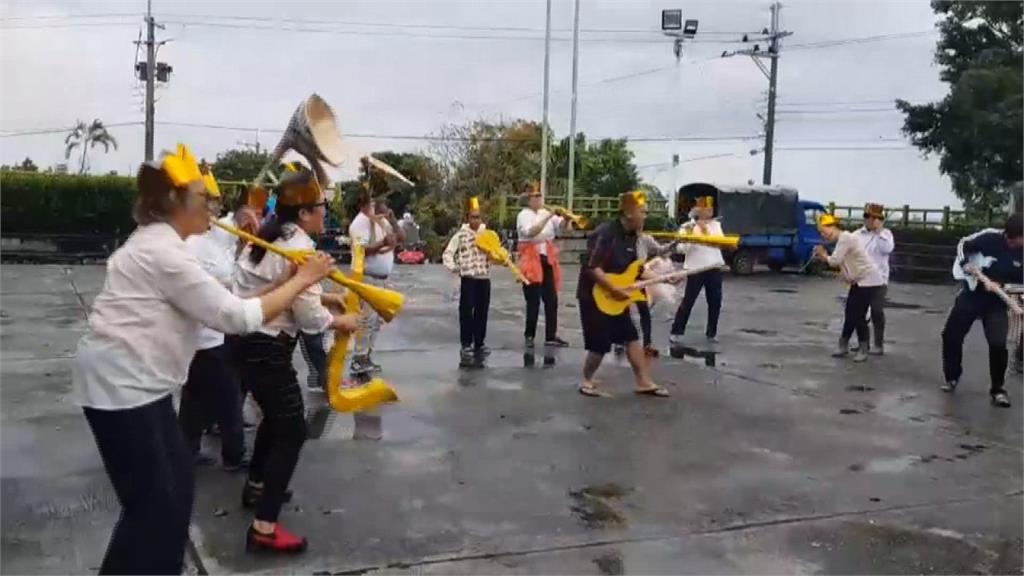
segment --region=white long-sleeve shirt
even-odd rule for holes
[[[548,215],[549,211],[543,208],[536,211],[525,207],[517,216],[516,222],[519,242],[529,242],[535,244],[540,255],[547,255],[546,243],[556,238],[558,228],[563,225],[564,219],[556,215],[551,217],[536,235],[530,236],[528,231]]]
[[[882,277],[878,269],[872,262],[855,234],[845,231],[841,231],[834,250],[828,258],[828,265],[840,268],[844,278],[848,282],[863,287],[876,287],[884,284]]]
[[[312,334],[318,334],[327,330],[333,319],[331,312],[321,304],[322,287],[317,282],[305,290],[295,299],[290,307],[260,328],[259,332],[274,336],[283,331],[292,336],[296,336],[300,330]],[[236,295],[244,296],[255,293],[273,282],[287,272],[289,265],[287,259],[270,252],[266,253],[257,265],[249,259],[251,245],[246,247],[238,258],[233,281],[233,289]],[[313,250],[316,244],[301,228],[292,223],[283,224],[283,235],[272,244],[285,249],[296,250]]]
[[[724,267],[725,263],[720,248],[691,243],[679,243],[676,250],[685,255],[683,270],[694,270],[716,265]],[[697,234],[708,236],[725,236],[720,223],[716,220],[708,220],[705,225],[706,232],[701,232],[699,227],[695,226],[693,222],[687,223],[680,227],[679,233]]]
[[[185,241],[186,246],[202,267],[216,280],[227,288],[231,289],[237,248],[237,237],[220,228],[213,226],[205,234],[189,236]],[[224,344],[224,333],[203,326],[200,330],[198,345],[198,350],[205,350]],[[219,221],[231,225],[236,225],[230,213]]]
[[[881,275],[883,284],[888,284],[890,270],[889,263],[890,254],[893,252],[895,244],[893,236],[890,230],[883,228],[877,231],[873,232],[864,227],[860,227],[855,233],[866,253]]]
[[[191,360],[196,350],[200,326],[205,325],[225,333],[243,333],[255,330],[264,322],[259,299],[243,299],[234,295],[202,268],[176,231],[168,224],[156,223],[139,227],[109,259],[103,288],[94,301],[88,322],[89,330],[79,342],[73,370],[73,396],[79,405],[104,410],[130,409],[159,400],[184,383]]]

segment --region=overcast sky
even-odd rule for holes
[[[180,140],[206,159],[257,137],[256,128],[282,130],[295,107],[306,95],[317,91],[336,109],[352,158],[335,176],[352,174],[358,154],[375,150],[426,151],[427,141],[381,137],[435,134],[444,124],[482,118],[541,118],[545,0],[467,1],[213,1],[153,0],[154,15],[167,26],[157,37],[172,40],[160,49],[159,59],[175,67],[170,82],[158,89],[156,148],[169,149]],[[720,58],[721,52],[745,47],[732,41],[769,25],[770,1],[582,0],[578,129],[591,137],[629,137],[643,178],[665,190],[693,181],[740,183],[761,179],[763,136],[758,114],[766,108],[767,81],[749,57]],[[935,17],[926,1],[786,1],[781,12],[781,28],[794,32],[785,42],[779,65],[779,105],[774,182],[796,186],[806,198],[854,205],[870,201],[928,207],[958,204],[934,157],[926,159],[899,134],[902,117],[891,105],[895,97],[921,102],[939,99],[947,92],[932,61]],[[78,119],[100,118],[108,124],[139,123],[110,128],[120,144],[119,151],[92,150],[92,172],[133,171],[143,156],[142,87],[132,74],[145,0],[3,1],[0,43],[0,133],[69,127]],[[553,0],[551,66],[551,123],[558,138],[568,133],[570,107],[572,0]],[[63,161],[63,133],[0,137],[0,163],[14,163],[29,155],[41,167]],[[660,35],[660,10],[681,7],[685,18],[699,19],[700,30],[677,64],[669,40]],[[190,123],[243,128],[247,131],[189,127],[164,123]],[[264,147],[274,146],[280,134],[263,131],[259,137]],[[669,164],[673,153],[683,161],[674,171]],[[855,43],[827,44],[843,39],[863,39]]]

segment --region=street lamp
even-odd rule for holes
[[[662,10],[661,19],[661,27],[664,35],[668,36],[673,38],[673,51],[677,61],[681,59],[682,52],[683,39],[693,39],[697,32],[699,21],[695,19],[688,19],[684,21],[682,15],[682,10],[676,9]]]

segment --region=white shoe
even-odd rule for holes
[[[684,339],[684,335],[680,334],[671,334],[669,337],[669,341],[670,345],[678,345],[682,344]]]

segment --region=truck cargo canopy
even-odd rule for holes
[[[705,183],[692,183],[679,188],[677,199],[677,217],[681,220],[687,219],[687,213],[697,197],[712,196],[715,201],[715,216],[719,218],[725,233],[742,235],[755,234],[792,234],[796,232],[799,196],[796,189],[784,186],[767,186],[725,185]]]

